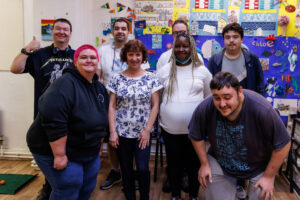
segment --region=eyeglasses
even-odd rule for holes
[[[65,32],[69,32],[71,30],[69,28],[65,28],[57,26],[54,26],[53,30],[57,32],[60,32],[61,30]]]
[[[179,35],[177,34],[187,33],[187,31],[173,31],[173,35]]]

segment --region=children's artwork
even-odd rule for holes
[[[215,26],[205,25],[204,24],[203,32],[208,33],[212,35],[215,35],[216,31],[216,27]]]
[[[136,19],[135,11],[133,10],[132,9],[129,13],[129,14],[127,18]]]
[[[152,49],[161,49],[162,47],[162,35],[152,35]]]
[[[267,58],[259,58],[263,71],[268,71],[269,69],[269,59]]]
[[[203,43],[201,47],[201,51],[202,53],[204,58],[208,60],[209,60],[210,57],[222,50],[222,48],[219,42],[214,39],[210,39],[212,40],[207,40]]]
[[[146,21],[144,20],[139,20],[141,21],[136,21],[134,22],[135,26],[135,28],[144,28],[142,29],[146,28]]]
[[[95,42],[96,40],[96,45],[94,46],[99,47],[100,43],[100,41],[99,37],[96,37]]]
[[[53,25],[55,20],[53,19],[42,19],[41,22],[41,28],[42,40],[47,41],[52,41],[53,39],[51,34],[52,28],[53,30]]]
[[[295,19],[295,28],[300,28],[300,9],[297,9]]]
[[[111,24],[109,23],[102,23],[102,32],[104,36],[105,36],[111,33],[112,27],[111,29]]]
[[[281,99],[275,98],[273,103],[273,107],[279,111],[281,116],[287,116],[291,114],[296,114],[297,104],[297,99]]]
[[[296,68],[296,64],[298,60],[297,51],[297,45],[294,45],[292,49],[290,51],[288,58],[288,60],[290,64],[290,71],[293,72],[294,72],[295,68]]]
[[[170,20],[174,19],[173,18],[173,0],[154,0],[150,1],[136,0],[135,3],[135,8],[136,20],[140,21],[141,20],[145,20],[147,24],[145,25],[150,26],[168,26]]]
[[[243,40],[242,46],[247,48],[258,56],[261,62],[263,70],[265,86],[265,97],[276,98],[286,98],[291,99],[300,98],[300,60],[295,58],[300,56],[299,50],[300,40],[292,37],[276,37],[276,40],[268,40],[264,37],[250,36],[245,36]],[[224,46],[223,38],[218,36],[194,36],[197,48],[201,50],[206,67],[211,56],[221,51]],[[147,49],[151,49],[157,53],[152,54],[153,60],[157,60],[161,54],[167,50],[167,46],[173,43],[172,35],[162,35],[161,40],[155,37],[152,39],[152,35],[142,35],[136,38],[140,39],[145,44]],[[159,45],[154,42],[161,41],[161,49],[158,48]],[[147,27],[145,30],[153,27]],[[161,31],[159,28],[157,32]],[[152,30],[153,33],[156,30]],[[295,71],[291,71],[292,68]]]
[[[167,27],[157,26],[148,26],[144,29],[143,30],[143,34],[171,34],[171,27],[165,26]]]
[[[199,35],[206,35],[211,34],[203,30],[205,24],[206,25],[215,26],[217,30],[215,35],[220,34],[219,22],[222,19],[229,23],[235,22],[240,23],[244,30],[246,36],[253,36],[257,33],[264,36],[277,33],[277,28],[278,6],[273,6],[273,0],[244,0],[246,1],[238,0],[191,0],[190,19],[190,23],[197,21],[199,30],[197,31]]]
[[[227,5],[232,6],[240,7],[242,3],[242,0],[229,0],[229,4]]]
[[[228,23],[235,23],[233,22],[239,23],[239,18],[240,10],[238,9],[229,9],[228,12]]]
[[[223,29],[226,25],[226,20],[224,18],[220,18],[222,19],[219,19],[218,24],[218,28],[217,29],[218,33],[222,33]]]

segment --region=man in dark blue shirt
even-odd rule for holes
[[[73,61],[74,50],[69,46],[69,42],[72,32],[72,26],[68,19],[60,18],[54,21],[53,28],[51,34],[53,38],[53,44],[44,48],[40,48],[40,43],[34,36],[32,41],[22,49],[20,53],[16,56],[11,66],[11,72],[17,74],[25,73],[29,73],[34,79],[34,119],[37,115],[38,111],[38,101],[39,97],[43,94],[50,84],[62,75],[62,70],[71,65],[72,65]],[[37,198],[37,200],[48,200],[51,192],[51,187],[47,180]]]
[[[200,160],[201,166],[198,174],[200,183],[205,189],[206,199],[235,199],[236,191],[236,183],[237,179],[245,179],[249,180],[248,191],[248,196],[250,200],[257,200],[263,198],[268,199],[273,196],[275,175],[289,151],[290,147],[290,137],[284,125],[279,116],[270,104],[259,94],[241,87],[238,79],[233,75],[228,72],[219,72],[214,77],[210,84],[212,96],[205,99],[195,110],[189,125],[189,136]],[[205,148],[205,141],[206,136],[211,146],[207,155]]]

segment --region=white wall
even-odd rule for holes
[[[1,27],[0,36],[0,57],[1,59],[0,70],[8,70],[14,54],[18,52],[23,43],[23,9],[22,0],[0,0],[0,23]]]
[[[1,59],[0,68],[0,91],[0,135],[4,135],[4,146],[6,154],[14,152],[21,154],[28,151],[26,143],[25,136],[27,130],[32,121],[33,111],[33,80],[27,75],[16,76],[9,72],[9,67],[14,57],[24,45],[24,39],[23,28],[24,30],[23,4],[23,0],[0,0],[0,25],[1,29],[0,36],[0,61]]]
[[[95,36],[103,37],[101,28],[103,22],[110,22],[110,17],[123,17],[127,15],[126,10],[119,13],[109,14],[109,10],[101,9],[102,4],[109,2],[112,9],[116,9],[116,1],[132,8],[134,1],[128,0],[119,1],[115,0],[108,1],[104,0],[10,0],[0,0],[0,25],[1,29],[0,36],[0,57],[1,61],[0,66],[0,135],[4,135],[4,156],[10,155],[19,156],[30,155],[26,142],[26,133],[33,119],[33,79],[29,74],[15,75],[9,72],[9,66],[14,58],[23,46],[31,41],[34,34],[39,41],[41,38],[41,19],[53,19],[63,17],[69,19],[73,26],[73,31],[70,43],[73,48],[76,48],[82,44],[87,43],[95,45]],[[50,42],[41,41],[41,46],[46,46],[52,44]]]
[[[34,10],[34,33],[40,41],[41,37],[41,26],[40,28],[41,19],[52,19],[64,17],[70,20],[72,24],[73,28],[72,36],[70,42],[72,48],[76,48],[85,43],[88,43],[95,46],[96,44],[96,37],[105,38],[102,34],[102,22],[110,22],[111,17],[126,17],[128,14],[126,10],[124,10],[121,12],[117,12],[113,14],[109,13],[109,9],[105,9],[101,8],[102,5],[109,2],[111,9],[116,9],[116,3],[119,2],[129,7],[133,8],[134,4],[134,0],[124,0],[120,1],[114,0],[107,1],[107,0],[44,0],[33,0]],[[46,46],[52,43],[48,41],[42,41],[40,45]]]

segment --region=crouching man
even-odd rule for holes
[[[242,89],[238,80],[235,76],[227,72],[219,72],[214,77],[210,84],[212,95],[204,100],[195,110],[189,125],[189,136],[200,160],[201,166],[199,170],[198,177],[201,186],[205,188],[205,195],[207,200],[235,200],[236,184],[237,179],[245,179],[249,180],[248,191],[248,200],[267,199],[272,199],[274,191],[274,184],[275,176],[282,163],[288,154],[290,146],[290,137],[286,129],[279,116],[268,102],[261,95],[249,90]],[[207,137],[210,144],[210,147],[207,154],[205,146],[205,138]]]

